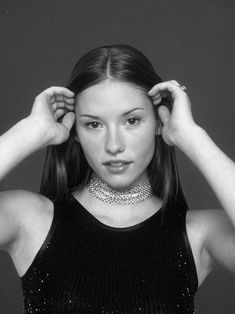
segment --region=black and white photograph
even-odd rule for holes
[[[235,128],[235,3],[229,0],[169,1],[145,0],[95,1],[33,1],[2,1],[0,11],[1,69],[0,104],[0,314],[235,314]]]

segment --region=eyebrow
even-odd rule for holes
[[[133,112],[133,111],[140,110],[144,110],[144,108],[135,108],[133,109],[123,113],[122,116],[123,117]],[[95,119],[99,119],[99,117],[97,116],[85,114],[83,114],[78,117],[86,117]]]

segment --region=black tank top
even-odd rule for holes
[[[91,214],[71,195],[67,205],[63,207],[55,203],[53,221],[47,236],[44,242],[26,273],[21,279],[24,301],[25,313],[48,313],[117,314],[130,314],[134,313],[155,314],[171,314],[175,313],[188,314],[195,313],[194,306],[194,297],[198,284],[195,264],[186,231],[185,221],[186,209],[178,208],[174,219],[161,223],[163,208],[158,211],[148,219],[131,227],[121,228],[110,227],[102,223]]]

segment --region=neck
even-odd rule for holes
[[[93,173],[90,180],[87,185],[87,188],[91,195],[100,200],[106,203],[113,204],[127,205],[140,203],[151,197],[153,195],[151,185],[149,179],[148,179],[132,188],[120,190],[115,189],[109,186],[103,181],[99,178]]]

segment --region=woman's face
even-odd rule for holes
[[[90,166],[97,175],[99,177],[109,185],[117,189],[124,189],[132,187],[147,178],[147,168],[153,156],[155,145],[156,123],[152,106],[152,102],[144,92],[133,85],[121,82],[107,80],[88,88],[78,95],[76,101],[76,127],[78,139],[83,149],[86,159]]]

